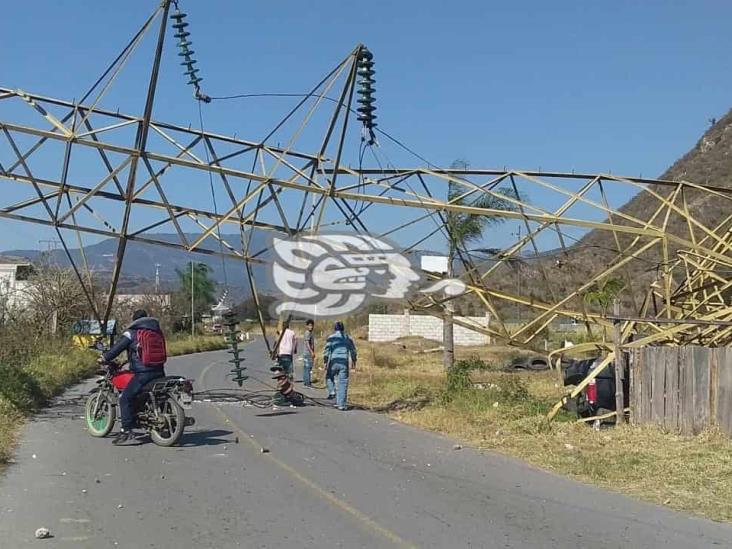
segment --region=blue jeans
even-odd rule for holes
[[[145,384],[154,379],[165,376],[163,368],[156,368],[149,371],[136,373],[122,392],[119,398],[119,405],[122,429],[127,430],[132,429],[135,424],[135,417],[133,407],[136,398]]]
[[[293,355],[278,355],[278,364],[284,371],[287,376],[292,380],[293,368]]]
[[[311,374],[313,366],[313,357],[309,356],[303,356],[303,384],[307,386],[311,385]]]
[[[347,396],[349,377],[349,368],[347,362],[335,361],[331,361],[328,367],[326,378],[326,383],[328,390],[328,394],[336,394],[336,405],[340,408],[345,408],[347,405]]]

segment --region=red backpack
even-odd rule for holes
[[[158,368],[163,367],[167,359],[166,344],[165,339],[162,333],[158,331],[147,329],[137,329],[138,355],[139,359],[145,367]]]

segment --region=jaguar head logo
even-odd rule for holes
[[[365,235],[329,233],[314,235],[307,235],[292,239],[274,238],[273,245],[275,255],[272,273],[274,284],[284,297],[275,306],[275,314],[296,312],[319,317],[334,317],[355,312],[372,297],[386,299],[404,299],[413,292],[421,277],[406,258],[390,243],[383,239]]]

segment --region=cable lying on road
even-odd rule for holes
[[[219,388],[206,390],[194,393],[193,398],[193,402],[214,403],[240,403],[264,409],[274,406],[273,390],[267,389],[252,391],[245,391],[240,389],[230,388]],[[330,408],[333,404],[329,401],[323,402],[322,400],[304,395],[305,404]]]
[[[271,390],[248,391],[226,388],[228,389],[212,389],[194,393],[194,402],[227,403],[235,403],[240,402],[246,405],[251,405],[260,408],[264,408],[271,407],[273,400]]]

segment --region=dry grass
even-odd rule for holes
[[[225,349],[228,347],[223,335],[214,336],[197,336],[192,339],[189,336],[171,339],[167,340],[167,348],[169,356],[177,356],[195,353]]]
[[[24,416],[17,409],[0,396],[0,471],[2,471],[3,464],[8,462],[11,456],[11,452],[17,438],[18,428],[22,423]]]
[[[465,389],[446,398],[446,380],[441,368],[441,354],[413,354],[414,347],[433,347],[433,342],[404,341],[399,344],[373,344],[359,339],[359,370],[351,379],[351,399],[357,404],[387,410],[392,417],[406,423],[452,436],[479,447],[493,450],[523,459],[542,468],[676,509],[724,521],[732,521],[732,440],[720,433],[711,431],[696,437],[683,437],[651,427],[624,427],[598,431],[573,421],[575,417],[562,413],[553,424],[545,421],[545,413],[562,393],[552,372],[504,373],[497,369],[513,353],[508,349],[459,349],[458,359],[479,356],[493,367],[476,374],[486,389]]]

